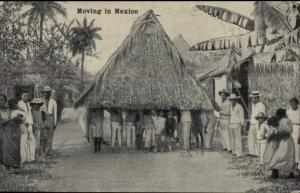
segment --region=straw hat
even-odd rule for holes
[[[232,93],[229,97],[229,98],[227,99],[232,100],[240,99],[240,96],[238,96],[234,93]]]
[[[219,91],[219,95],[222,95],[220,94],[225,93],[227,97],[230,96],[230,92],[226,89],[221,89],[223,90]]]
[[[31,102],[30,100],[30,105],[41,105],[45,102],[40,98],[34,98]]]
[[[258,91],[252,91],[252,92],[249,96],[252,98],[259,97],[263,95]]]
[[[54,90],[50,88],[51,87],[47,85],[45,86],[44,87],[41,91],[42,92],[50,92]]]
[[[264,118],[262,119],[266,120],[269,118],[264,114],[266,113],[261,112],[260,113],[259,112],[257,116],[255,116],[256,121],[257,120],[261,118]]]

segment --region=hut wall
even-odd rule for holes
[[[250,65],[249,78],[249,91],[258,90],[263,94],[261,98],[263,103],[265,104],[268,115],[274,115],[277,108],[283,108],[287,109],[291,107],[289,107],[289,99],[295,97],[300,98],[300,92],[299,85],[300,79],[299,72],[292,70],[287,70],[276,68],[276,64],[272,64],[273,68],[268,68],[260,69],[254,66],[255,65]]]

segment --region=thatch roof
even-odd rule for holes
[[[190,46],[185,39],[182,34],[177,35],[174,39],[173,42],[175,45],[177,49],[180,53],[184,52],[188,52],[190,47]]]
[[[240,63],[244,62],[251,54],[251,52],[246,53],[242,56],[238,56],[237,49],[234,47],[228,49],[218,50],[210,50],[206,51],[200,50],[190,51],[186,42],[182,35],[178,35],[174,40],[174,43],[176,47],[180,52],[189,68],[193,73],[198,80],[202,80],[211,77],[221,76],[222,75],[230,72],[235,69],[239,67]]]
[[[145,109],[172,109],[172,108],[189,110],[198,109],[203,109],[212,110],[213,106],[211,101],[202,87],[197,86],[196,82],[187,68],[181,56],[175,46],[166,33],[152,10],[150,10],[138,18],[133,25],[130,33],[121,45],[111,57],[98,75],[94,83],[76,102],[76,106],[83,104],[85,100],[89,98],[89,105],[96,107],[130,109],[140,110]]]

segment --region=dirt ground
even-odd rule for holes
[[[63,120],[55,132],[54,147],[61,152],[61,156],[57,161],[53,168],[50,168],[48,172],[54,176],[56,176],[55,180],[40,183],[38,188],[42,191],[82,191],[86,192],[93,191],[115,191],[119,192],[136,191],[149,191],[180,192],[184,191],[193,192],[243,192],[247,190],[260,188],[269,185],[268,183],[258,183],[249,177],[240,176],[237,170],[230,169],[225,158],[223,153],[219,151],[211,152],[205,152],[198,150],[191,151],[192,157],[186,157],[179,151],[164,153],[145,153],[141,152],[131,153],[110,153],[107,148],[101,153],[94,154],[91,147],[83,137],[83,133],[78,123],[77,118],[81,111],[76,111],[69,109],[65,109]]]

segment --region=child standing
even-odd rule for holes
[[[256,126],[257,138],[257,145],[259,153],[260,160],[260,164],[263,165],[263,155],[265,151],[267,140],[267,134],[269,130],[269,128],[266,122],[266,120],[269,118],[262,112],[260,112],[255,118],[258,122]]]

